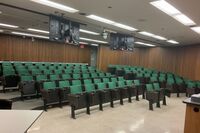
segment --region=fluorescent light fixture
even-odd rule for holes
[[[146,36],[153,37],[154,35],[154,34],[144,31],[138,33]]]
[[[148,46],[153,47],[154,47],[156,46],[151,44],[140,42],[135,42],[136,44]]]
[[[85,33],[95,35],[100,35],[100,33],[95,32],[82,29],[81,29],[78,31]]]
[[[29,28],[26,30],[37,32],[49,34],[49,31],[42,30],[30,28]]]
[[[124,29],[131,31],[136,31],[138,29],[133,28],[133,27],[122,24],[118,23],[115,23],[114,26]]]
[[[68,6],[57,3],[49,0],[29,0],[40,4],[47,6],[61,10],[72,13],[75,13],[79,11],[79,10],[72,8]]]
[[[191,26],[196,25],[196,23],[188,17],[186,15],[182,14],[178,14],[178,15],[173,16],[176,20],[187,26]]]
[[[119,23],[116,22],[102,17],[98,16],[92,14],[92,15],[87,16],[88,18],[101,22],[112,25],[117,27],[131,31],[135,31],[138,30],[130,26]]]
[[[191,29],[199,34],[200,34],[200,26],[196,27],[192,27]]]
[[[86,42],[79,42],[79,44],[83,44],[88,45],[88,43]]]
[[[93,42],[101,43],[105,44],[109,42],[107,42],[98,40],[92,39],[82,37],[78,38],[81,40]]]
[[[8,24],[0,23],[0,26],[5,27],[14,28],[18,28],[19,26],[12,25]]]
[[[174,44],[178,44],[180,43],[174,40],[168,40],[167,42]]]
[[[181,12],[173,6],[164,0],[158,0],[156,1],[150,2],[150,4],[154,6],[164,12],[171,16],[174,15],[182,13]]]
[[[100,45],[98,44],[91,44],[91,46],[95,46],[98,47]]]
[[[26,36],[40,38],[49,39],[49,37],[45,36],[32,34],[20,32],[12,32],[12,34]]]
[[[5,31],[0,29],[0,32],[4,32]]]
[[[155,35],[152,37],[155,38],[159,40],[168,40],[166,38],[161,36]]]
[[[98,21],[109,24],[111,24],[111,25],[115,23],[114,21],[104,18],[94,15],[90,15],[86,17],[88,17],[88,18]]]

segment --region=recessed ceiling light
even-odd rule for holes
[[[98,47],[100,45],[98,44],[91,44],[91,46],[95,46]]]
[[[199,34],[200,34],[200,26],[196,27],[192,27],[191,29]]]
[[[153,37],[159,40],[168,40],[166,38],[161,36],[156,35],[154,36]]]
[[[79,44],[83,44],[88,45],[88,43],[86,42],[79,42]]]
[[[92,39],[82,37],[78,38],[81,40],[93,42],[102,43],[104,44],[109,43],[104,41]]]
[[[174,40],[168,40],[167,42],[174,44],[178,44],[180,43]]]
[[[173,6],[164,0],[158,0],[156,1],[150,2],[150,4],[151,4],[157,8],[171,16],[174,15],[182,13],[181,12]]]
[[[87,17],[94,20],[99,21],[104,23],[111,24],[111,25],[115,23],[114,21],[104,18],[94,15],[88,15],[90,16],[85,16]]]
[[[37,32],[49,34],[49,31],[42,30],[30,28],[29,28],[26,30]]]
[[[151,37],[155,35],[154,34],[144,31],[138,33],[140,34]]]
[[[148,46],[153,47],[155,47],[155,45],[146,43],[140,42],[135,42],[136,44]]]
[[[85,16],[87,17],[94,20],[108,24],[118,27],[124,29],[131,31],[135,31],[138,30],[130,26],[119,23],[116,22],[102,17],[94,15],[87,15],[89,16]]]
[[[115,23],[114,26],[124,29],[131,31],[136,31],[138,29],[133,28],[133,27],[122,24],[118,23]]]
[[[174,18],[183,24],[187,26],[191,26],[196,25],[196,23],[188,17],[186,15],[182,14],[178,14],[178,15],[173,16]]]
[[[63,5],[59,3],[54,2],[49,0],[29,0],[43,5],[44,5],[54,8],[68,12],[73,13],[75,13],[79,11],[79,10],[73,8],[65,5]]]
[[[18,32],[12,32],[12,34],[25,36],[32,37],[41,38],[45,39],[49,39],[49,37],[45,36],[32,34],[28,33]]]
[[[0,26],[5,27],[14,28],[18,28],[19,26],[12,25],[8,24],[0,23]]]
[[[82,29],[81,29],[78,31],[85,33],[95,35],[100,35],[100,33],[95,32]]]

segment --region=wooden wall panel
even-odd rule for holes
[[[30,38],[23,39],[22,37],[18,37],[5,35],[1,35],[0,38],[0,60],[24,61],[36,61],[63,62],[71,62],[90,63],[90,48],[86,46],[84,49],[82,49],[76,46],[52,42],[45,40],[40,40],[36,39],[33,43]]]
[[[135,48],[134,52],[116,51],[110,50],[109,47],[103,46],[102,45],[99,49],[98,67],[102,70],[106,71],[109,64],[117,64],[137,66],[141,66],[149,68],[153,68],[161,71],[170,72],[195,80],[200,80],[200,46],[196,45],[194,46],[179,47],[173,48],[163,48],[159,47],[155,48]]]

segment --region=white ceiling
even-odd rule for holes
[[[51,0],[53,1],[67,5],[87,14],[93,14],[113,20],[117,22],[125,24],[133,27],[142,31],[143,30],[165,37],[168,39],[173,39],[181,43],[180,45],[200,44],[200,35],[191,30],[190,28],[185,26],[171,17],[149,4],[152,0]],[[84,28],[99,32],[102,32],[104,27],[121,32],[127,33],[131,33],[131,32],[105,24],[95,21],[89,19],[84,16],[79,15],[79,13],[72,14],[65,12],[49,7],[37,4],[28,0],[0,0],[1,3],[12,5],[23,8],[48,14],[54,14],[56,10],[61,13],[65,13],[65,17],[73,19],[88,25]],[[18,25],[18,26],[26,28],[30,27],[43,29],[48,31],[48,24],[44,24],[44,22],[48,22],[48,17],[10,8],[0,5],[0,11],[2,11],[2,14],[0,14],[0,22]],[[166,0],[169,2],[182,12],[188,16],[193,20],[200,26],[200,16],[199,14],[200,10],[199,6],[200,4],[200,0]],[[135,36],[141,38],[160,43],[161,46],[170,45],[164,41],[159,41],[139,34],[135,32],[133,32]],[[111,10],[108,6],[112,6]],[[98,37],[99,39],[102,37]],[[89,37],[92,38],[93,36]]]

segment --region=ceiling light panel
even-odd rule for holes
[[[5,27],[14,28],[18,28],[19,26],[12,25],[8,24],[0,23],[0,26]]]
[[[161,36],[155,35],[152,37],[155,38],[159,40],[168,40],[166,38]]]
[[[186,15],[182,14],[178,14],[178,15],[173,16],[176,20],[187,26],[191,26],[196,25],[196,23],[188,17]]]
[[[49,39],[49,37],[40,35],[33,34],[20,32],[12,32],[12,34],[25,36],[32,37],[41,38],[45,39]]]
[[[37,32],[42,33],[49,34],[49,31],[42,30],[38,29],[29,28],[26,30]]]
[[[173,6],[164,0],[159,0],[155,1],[149,3],[154,6],[160,10],[166,13],[171,16],[174,15],[182,13],[181,12]]]
[[[155,47],[155,45],[146,43],[140,42],[135,42],[136,44],[143,45],[151,47]]]
[[[174,40],[169,40],[166,42],[168,42],[172,44],[178,44],[180,43]]]
[[[58,3],[48,0],[29,0],[40,4],[47,6],[61,10],[72,13],[75,13],[79,11],[79,10],[73,8],[62,4]]]
[[[98,47],[100,45],[98,44],[91,44],[91,46],[95,46]]]
[[[192,27],[191,29],[199,34],[200,34],[200,26],[196,27]]]
[[[92,39],[82,37],[78,38],[81,40],[93,42],[105,44],[109,43],[104,41]]]
[[[154,34],[144,31],[138,33],[146,36],[153,37],[154,35]]]
[[[94,15],[90,15],[86,16],[86,17],[100,22],[112,25],[117,27],[131,31],[135,31],[138,30],[130,26],[115,22],[116,21],[109,20],[109,19]]]
[[[5,31],[0,29],[0,32],[4,32]]]
[[[78,30],[83,33],[85,33],[93,35],[100,35],[100,33],[95,32],[82,29]]]

